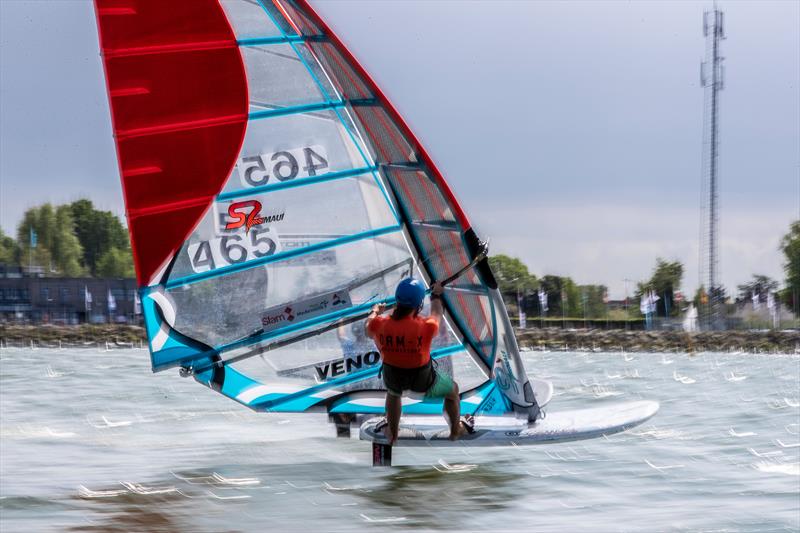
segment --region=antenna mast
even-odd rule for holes
[[[705,91],[703,146],[703,196],[702,201],[704,213],[702,223],[701,256],[700,260],[701,270],[700,281],[704,278],[702,270],[707,263],[707,277],[708,305],[705,311],[707,328],[713,329],[724,327],[722,323],[723,295],[719,280],[718,235],[719,216],[718,211],[718,143],[719,101],[718,92],[724,88],[722,62],[724,58],[720,56],[720,41],[725,39],[724,28],[724,14],[714,5],[713,11],[704,13],[703,22],[703,29],[706,40],[706,59],[701,65],[701,85]]]

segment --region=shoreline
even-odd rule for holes
[[[516,330],[518,343],[521,349],[574,350],[646,352],[688,352],[721,352],[784,353],[789,354],[800,353],[800,331],[792,330],[775,330],[753,331],[744,330],[685,332],[681,331],[635,330],[567,330],[545,329]]]
[[[147,340],[144,327],[131,325],[97,324],[83,324],[70,326],[56,325],[0,325],[0,347],[51,347],[55,348],[68,347],[93,347],[104,344],[108,347],[147,347]]]
[[[524,350],[630,352],[720,352],[785,353],[789,354],[800,353],[800,331],[794,330],[775,331],[771,330],[757,331],[711,331],[688,333],[680,331],[661,331],[580,329],[531,328],[515,331],[520,349]],[[101,345],[123,348],[147,347],[145,329],[141,326],[104,324],[96,325],[83,324],[71,326],[43,325],[0,325],[0,347],[94,347]]]

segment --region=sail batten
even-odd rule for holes
[[[259,187],[255,187],[248,189],[241,189],[224,192],[217,195],[217,200],[227,200],[239,198],[255,194],[281,190],[289,188],[298,187],[366,174],[371,174],[379,169],[373,165],[372,167],[363,167],[335,172],[328,173],[311,178],[300,179],[276,183]]]
[[[345,101],[334,101],[332,102],[324,102],[288,107],[286,107],[250,112],[247,117],[251,120],[296,114],[307,114],[316,111],[331,110],[345,106]]]
[[[240,39],[236,40],[239,46],[255,46],[277,44],[283,44],[291,42],[305,42],[307,38],[297,35],[283,35],[279,36],[254,38]]]

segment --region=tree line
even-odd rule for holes
[[[89,276],[125,278],[134,277],[134,268],[128,232],[116,215],[111,212],[96,209],[89,199],[81,199],[68,204],[54,205],[47,203],[27,209],[17,227],[16,238],[5,235],[0,227],[0,263],[12,266],[35,266],[52,276],[73,277]]]
[[[18,266],[29,265],[40,267],[52,276],[79,277],[83,276],[128,278],[135,276],[128,231],[113,212],[97,210],[89,199],[80,199],[71,203],[54,206],[49,203],[27,209],[18,225],[16,238],[6,235],[0,227],[0,265]],[[608,318],[607,287],[601,284],[578,285],[569,277],[548,274],[537,278],[520,259],[504,255],[496,255],[488,258],[501,292],[511,308],[516,309],[519,300],[531,318],[539,315],[596,318]],[[765,300],[768,293],[777,293],[781,302],[797,313],[800,306],[800,220],[792,223],[779,244],[784,257],[785,287],[779,290],[779,283],[766,276],[757,274],[748,282],[737,286],[737,301],[752,299],[754,294]],[[628,315],[618,313],[613,319],[641,316],[638,304],[643,295],[653,292],[657,297],[655,312],[656,316],[678,316],[682,305],[680,290],[684,267],[682,262],[658,259],[649,279],[637,282],[632,291]],[[701,285],[692,300],[697,308],[708,302],[706,289]],[[723,300],[728,299],[724,287],[717,287]]]
[[[490,257],[489,261],[507,305],[514,311],[520,303],[530,318],[541,316],[577,318],[575,317],[621,319],[642,317],[639,304],[643,296],[651,293],[658,297],[654,312],[657,317],[678,316],[690,301],[698,308],[707,304],[709,297],[704,286],[699,287],[691,300],[680,292],[684,268],[680,261],[669,261],[658,257],[649,279],[639,281],[633,286],[626,312],[618,309],[608,312],[607,286],[596,284],[578,285],[569,277],[550,275],[536,277],[520,259],[501,254]],[[800,220],[791,223],[789,230],[781,241],[780,248],[784,256],[785,285],[781,290],[779,282],[761,274],[755,274],[750,281],[737,286],[736,302],[752,301],[755,297],[762,303],[766,303],[769,294],[776,294],[781,303],[797,314],[800,307]],[[726,301],[728,297],[725,287],[717,287],[721,300]]]
[[[679,290],[684,268],[680,261],[666,261],[659,258],[650,279],[638,282],[632,291],[627,313],[619,309],[609,312],[607,286],[600,284],[578,284],[569,277],[549,274],[539,277],[529,271],[527,266],[520,260],[503,254],[490,257],[489,261],[498,283],[499,289],[511,310],[517,310],[520,304],[531,319],[541,316],[574,318],[583,317],[592,319],[607,318],[617,320],[640,316],[638,303],[642,295],[651,291],[660,297],[656,304],[656,314],[674,316],[680,313],[675,301]]]

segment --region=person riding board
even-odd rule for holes
[[[386,427],[384,431],[390,445],[396,443],[402,407],[402,395],[406,391],[425,394],[425,398],[444,398],[444,414],[450,425],[450,440],[456,440],[468,430],[461,422],[459,387],[448,375],[438,372],[433,368],[430,353],[431,342],[436,335],[443,317],[442,285],[436,282],[432,286],[430,316],[426,317],[420,315],[425,295],[425,286],[413,277],[401,280],[396,290],[396,307],[390,316],[382,316],[386,305],[376,303],[366,321],[366,335],[374,340],[381,354],[383,380],[387,390],[386,401]]]

